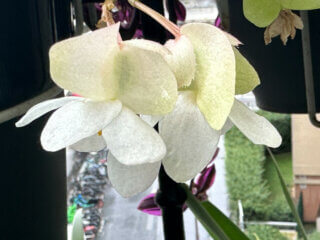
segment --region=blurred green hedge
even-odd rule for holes
[[[320,232],[315,232],[317,231],[313,232],[312,234],[308,235],[308,239],[311,240],[319,240],[320,238]]]
[[[265,158],[265,147],[261,145],[255,145],[248,140],[235,126],[225,135],[225,140],[226,158],[225,162],[226,168],[226,176],[230,202],[231,215],[236,218],[238,210],[237,201],[240,199],[242,203],[246,220],[265,220],[288,221],[293,220],[291,212],[285,201],[269,201],[270,191],[267,182],[263,177]],[[279,148],[274,150],[276,153],[290,151],[291,147],[291,133],[290,116],[285,114],[276,114],[263,111],[258,111],[259,114],[266,117],[279,131],[283,138],[283,143]]]
[[[288,238],[281,234],[279,230],[276,228],[266,225],[249,225],[247,229],[246,229],[248,237],[252,240],[289,240]]]

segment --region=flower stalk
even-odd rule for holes
[[[164,234],[165,240],[183,240],[185,239],[183,219],[183,206],[186,200],[187,196],[183,188],[177,183],[170,178],[166,173],[162,165],[159,174],[159,189],[156,195],[156,203],[160,206],[162,214],[163,222]]]
[[[180,30],[178,26],[167,19],[162,15],[150,8],[141,2],[137,0],[128,0],[129,3],[134,7],[140,10],[151,17],[155,20],[170,32],[175,38],[179,38],[181,34],[180,35]]]

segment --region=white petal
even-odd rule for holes
[[[61,97],[63,98],[58,98],[45,101],[42,102],[36,105],[29,109],[25,115],[16,123],[16,127],[22,127],[27,125],[36,119],[51,111],[61,107],[66,104],[73,101],[84,101],[84,98],[78,97]]]
[[[147,163],[145,164],[128,166],[121,163],[109,152],[107,161],[108,167],[108,175],[111,182],[113,186],[119,194],[125,197],[129,197],[144,191],[153,183],[157,176],[161,165],[161,161],[153,163]]]
[[[229,116],[230,120],[238,127],[241,132],[255,144],[262,144],[266,145],[270,147],[278,147],[281,145],[282,139],[276,128],[266,119],[263,117],[258,115],[247,107],[244,104],[237,100],[235,100],[231,112]]]
[[[233,125],[232,121],[228,118],[223,127],[220,131],[221,133],[221,135],[223,135],[230,130],[233,126]]]
[[[156,115],[158,116],[150,115],[140,115],[140,118],[147,123],[152,127],[154,127],[163,117],[164,116]]]
[[[163,164],[168,175],[177,182],[184,182],[193,178],[209,163],[216,150],[221,131],[217,131],[211,128],[202,114],[196,104],[196,97],[191,91],[185,91],[180,94],[175,109],[160,122],[160,134],[165,142],[167,147],[167,154],[163,162]]]
[[[160,161],[166,153],[166,148],[164,143],[156,131],[146,123],[130,110],[124,107],[118,117],[113,120],[107,127],[103,129],[102,133],[107,143],[109,149],[116,158],[123,164],[130,165],[149,163]]]
[[[85,138],[70,146],[70,148],[79,152],[97,152],[105,148],[106,147],[106,143],[103,137],[100,135],[96,133],[95,134],[89,137]]]
[[[107,125],[120,113],[122,105],[120,101],[103,102],[72,102],[62,107],[52,114],[47,123],[41,135],[41,142],[44,149],[48,151],[57,151],[65,147],[73,144],[84,138],[91,136],[103,129]]]

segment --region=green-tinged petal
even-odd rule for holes
[[[176,77],[178,88],[188,86],[190,85],[193,78],[194,78],[196,65],[195,61],[195,57],[192,44],[185,36],[181,36],[178,40],[169,40],[164,46],[158,43],[148,40],[129,40],[124,42],[124,45],[128,45],[138,47],[147,50],[153,51],[159,53],[166,61]]]
[[[114,62],[114,58],[119,49],[117,41],[119,27],[119,23],[109,27],[98,30],[59,42],[53,45],[49,51],[50,63],[50,70],[52,78],[56,84],[63,88],[87,98],[95,100],[103,100],[114,99],[117,95],[118,86],[117,84],[117,80],[113,74]]]
[[[156,178],[160,169],[161,161],[153,163],[149,163],[129,166],[130,165],[125,165],[119,162],[113,155],[109,153],[107,162],[108,166],[108,175],[111,182],[113,186],[118,193],[124,197],[130,197],[146,190],[150,187]]]
[[[229,40],[230,44],[233,46],[238,46],[243,44],[241,41],[229,33],[228,32],[224,32]]]
[[[248,62],[246,58],[242,56],[240,52],[235,48],[233,48],[235,56],[236,62],[236,83],[235,94],[244,94],[249,92],[253,90],[256,86],[260,84],[260,80],[258,75],[252,65]]]
[[[234,100],[235,86],[235,59],[231,44],[223,31],[209,24],[197,23],[185,24],[181,29],[182,34],[186,35],[191,42],[195,50],[197,66],[195,80],[194,79],[195,86],[193,86],[197,91],[197,104],[209,123],[211,127],[217,130],[221,129],[225,122],[229,114]]]
[[[220,135],[220,131],[213,130],[208,123],[196,104],[196,97],[192,91],[182,91],[179,95],[175,109],[161,120],[159,124],[159,130],[160,134],[167,146],[167,154],[164,159],[163,163],[165,170],[170,177],[177,182],[184,182],[193,178],[202,170],[203,170],[210,161],[216,150]]]
[[[159,43],[150,40],[140,39],[133,39],[131,40],[127,40],[123,42],[123,45],[127,46],[131,46],[140,48],[146,50],[152,51],[158,53],[162,56],[164,57],[166,55],[171,53],[168,49]]]
[[[66,104],[75,101],[85,101],[85,99],[80,97],[61,97],[63,98],[58,98],[45,101],[38,104],[29,109],[25,115],[16,123],[16,127],[22,127],[27,125],[38,118],[51,111],[61,107]]]
[[[161,55],[155,52],[129,45],[124,44],[121,50],[117,55],[115,59],[115,73],[118,77],[119,85],[119,98],[123,103],[125,105],[131,108],[135,113],[142,114],[160,115],[170,112],[173,108],[177,98],[177,85],[175,77],[170,68]]]
[[[105,141],[104,139],[100,134],[96,133],[95,134],[89,137],[85,138],[70,146],[70,148],[79,152],[97,152],[104,149],[107,146]]]
[[[118,117],[113,120],[107,127],[103,129],[102,134],[106,141],[109,149],[114,157],[123,164],[128,165],[132,165],[157,162],[161,160],[166,153],[166,146],[157,132],[128,108],[123,107],[121,112]]]
[[[266,27],[272,23],[278,16],[281,9],[281,6],[279,0],[243,0],[243,9],[245,17],[251,22],[257,26],[262,28]]]
[[[234,104],[229,117],[236,127],[249,139],[255,144],[262,144],[271,147],[275,148],[281,146],[282,139],[276,128],[266,119],[263,117],[258,115],[247,107],[244,104],[235,99]]]
[[[41,135],[41,142],[44,149],[48,151],[58,151],[83,139],[96,134],[112,121],[120,112],[122,107],[121,102],[117,100],[118,101],[102,102],[72,102],[65,105],[53,113],[49,119]]]
[[[190,85],[195,76],[196,68],[196,60],[192,44],[188,39],[188,38],[182,35],[179,39],[171,40],[167,41],[165,45],[172,53],[165,56],[166,61],[167,61],[175,75],[177,82],[179,88],[186,87]]]
[[[318,0],[280,0],[281,4],[284,9],[299,10],[309,10],[316,9],[320,8],[320,1]]]

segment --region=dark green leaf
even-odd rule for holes
[[[280,181],[282,189],[283,192],[292,212],[297,223],[299,228],[300,228],[301,233],[304,240],[308,240],[306,232],[303,225],[296,208],[295,205],[292,200],[286,185],[277,162],[271,150],[267,146],[267,149],[270,155]]]
[[[181,184],[187,194],[187,200],[186,202],[189,208],[204,227],[207,230],[211,237],[212,237],[216,240],[233,240],[227,236],[217,222],[211,217],[207,211],[202,205],[200,201],[192,194],[187,185],[183,184]]]
[[[210,202],[208,201],[204,201],[206,202],[202,202],[202,206],[205,208],[212,218],[214,218],[221,228],[226,234],[229,238],[230,239],[245,240],[249,240],[249,238],[239,229],[237,225],[236,225],[227,217],[217,208]]]

